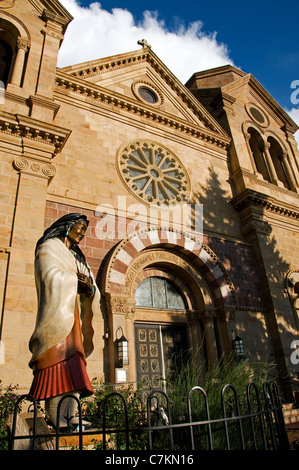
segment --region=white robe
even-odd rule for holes
[[[83,295],[77,295],[78,282],[77,271],[87,275],[93,276],[88,265],[78,255],[74,256],[59,238],[52,238],[44,242],[37,250],[35,261],[35,278],[38,301],[38,309],[35,328],[29,343],[29,349],[33,353],[29,364],[31,368],[35,360],[44,352],[66,338],[72,329],[74,322],[74,317],[77,300],[79,305],[84,352],[87,357],[93,352],[93,335],[92,318],[100,309],[100,293],[95,283],[95,293],[91,298]]]

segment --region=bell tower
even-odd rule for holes
[[[299,128],[281,107],[252,75],[229,65],[194,74],[186,84],[195,96],[218,121],[231,137],[231,144],[227,162],[230,174],[230,179],[233,195],[231,203],[240,216],[242,234],[254,248],[262,286],[263,295],[267,305],[266,321],[281,379],[281,386],[286,396],[292,401],[292,386],[298,379],[295,366],[290,359],[292,338],[298,337],[298,318],[294,317],[292,306],[284,290],[285,280],[289,271],[298,270],[298,255],[295,248],[298,242],[299,172],[299,152],[293,135]]]
[[[0,360],[1,376],[5,382],[22,384],[31,381],[24,370],[31,374],[27,364],[29,355],[28,343],[36,312],[36,297],[34,281],[34,246],[44,230],[45,211],[48,187],[56,172],[55,159],[67,141],[70,131],[55,124],[55,117],[59,111],[59,105],[55,104],[54,92],[57,57],[67,26],[73,18],[57,0],[7,0],[0,3],[0,54],[1,72],[0,141],[1,180],[0,189],[2,220],[0,238]],[[19,367],[11,366],[19,363]]]

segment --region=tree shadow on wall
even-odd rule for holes
[[[240,217],[238,213],[231,204],[231,197],[223,187],[214,168],[209,167],[209,175],[205,184],[201,184],[199,190],[193,194],[192,205],[203,204],[203,224],[204,242],[213,250],[225,267],[234,285],[239,306],[248,308],[263,309],[267,312],[266,316],[267,328],[272,340],[274,354],[268,358],[274,360],[278,365],[280,377],[284,378],[283,382],[287,382],[292,379],[287,376],[283,353],[283,349],[290,348],[291,342],[295,339],[295,329],[294,314],[288,297],[284,293],[285,276],[290,269],[290,265],[284,258],[279,250],[279,244],[272,232],[272,227],[264,220],[259,220],[248,234],[243,235]],[[238,334],[243,337],[246,347],[246,334],[248,315],[243,317],[247,319],[242,323],[242,315],[238,314]],[[261,352],[265,350],[266,344],[261,344],[258,335],[252,335],[250,346]],[[252,319],[257,321],[257,316],[255,312],[251,312]],[[261,328],[265,329],[261,318]],[[264,343],[268,342],[264,334]]]
[[[201,184],[199,185],[200,189],[193,193],[193,197],[192,204],[202,204],[203,208],[203,217],[204,233],[212,232],[225,236],[233,236],[234,233],[240,233],[240,222],[233,207],[230,204],[230,196],[222,187],[218,175],[213,167],[209,166],[209,176],[205,185]]]

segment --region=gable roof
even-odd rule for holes
[[[299,127],[293,120],[289,115],[261,84],[252,74],[246,74],[234,83],[228,84],[223,87],[223,91],[229,94],[234,88],[234,86],[238,86],[238,82],[242,81],[247,83],[250,88],[265,104],[284,124],[288,126],[294,134],[299,128]]]
[[[81,81],[85,87],[97,87],[100,91],[104,88],[97,84],[91,83],[90,79],[98,75],[103,78],[106,72],[110,72],[114,70],[122,70],[125,72],[130,65],[142,62],[150,66],[173,91],[176,95],[178,100],[191,110],[198,118],[202,123],[202,132],[205,128],[209,133],[216,134],[219,138],[224,139],[226,147],[230,139],[223,129],[204,107],[167,67],[152,50],[150,47],[144,47],[140,50],[134,51],[78,64],[58,69],[57,74],[57,78],[67,77],[71,80]],[[130,102],[130,98],[115,92],[111,92],[119,98]],[[107,87],[104,92],[108,93]],[[156,109],[155,113],[160,113]]]
[[[239,88],[242,84],[246,83],[249,87],[282,122],[289,127],[294,134],[299,128],[289,115],[261,84],[251,73],[247,73],[231,65],[226,65],[198,72],[193,74],[186,84],[189,89],[192,89],[196,96],[196,88],[193,88],[195,84],[199,90],[208,89],[214,89],[215,91],[221,89],[222,93],[228,94],[233,93],[235,89]]]

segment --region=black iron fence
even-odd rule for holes
[[[221,416],[212,416],[207,393],[204,389],[198,386],[193,387],[186,398],[186,415],[173,422],[171,398],[163,390],[153,390],[148,396],[145,408],[141,403],[136,411],[139,415],[138,426],[131,427],[128,412],[128,405],[123,395],[116,391],[108,394],[101,403],[102,427],[95,429],[84,429],[82,407],[80,400],[72,396],[78,405],[78,427],[74,430],[70,429],[66,430],[58,427],[50,432],[47,427],[41,427],[38,423],[39,415],[38,404],[31,395],[23,395],[18,398],[15,406],[9,434],[1,439],[7,441],[9,450],[24,448],[32,450],[49,449],[59,450],[64,442],[70,441],[69,447],[81,450],[86,448],[86,438],[89,442],[88,446],[98,450],[132,450],[132,443],[138,441],[140,450],[223,450],[290,450],[281,403],[276,382],[264,382],[261,394],[254,383],[247,384],[245,400],[242,396],[242,410],[237,392],[230,383],[222,388],[220,397],[221,409]],[[30,401],[30,410],[27,414],[31,422],[27,434],[19,432],[17,422],[22,402]],[[109,427],[108,410],[112,400],[120,400],[122,415],[119,420],[119,426]],[[57,410],[57,422],[59,422],[61,403],[72,395],[68,395],[59,402]],[[71,444],[72,438],[76,438],[76,444]]]

